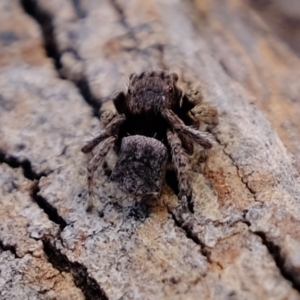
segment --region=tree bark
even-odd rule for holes
[[[219,0],[155,0],[151,1],[91,0],[2,0],[0,6],[0,295],[1,299],[300,299],[300,120],[300,73],[300,59],[296,41],[290,44],[283,31],[278,32],[267,11],[253,5],[253,1]],[[86,212],[87,194],[85,157],[80,151],[83,142],[99,132],[99,109],[109,108],[115,91],[124,88],[129,73],[158,68],[178,72],[182,86],[200,86],[207,101],[215,105],[219,113],[219,124],[212,132],[216,142],[207,161],[201,164],[194,163],[189,175],[194,191],[194,214],[180,216],[176,209],[179,200],[166,183],[161,198],[156,201],[139,204],[116,188],[101,169],[96,176],[96,209],[91,213]]]

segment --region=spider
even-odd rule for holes
[[[134,73],[130,75],[128,88],[126,92],[120,92],[113,100],[116,111],[105,111],[101,116],[101,122],[104,128],[97,137],[87,142],[80,151],[91,156],[87,168],[87,176],[89,199],[88,209],[93,208],[93,179],[95,171],[103,162],[110,149],[114,148],[118,156],[118,160],[111,176],[112,180],[118,183],[119,188],[131,194],[156,194],[160,192],[162,180],[164,176],[167,162],[171,162],[176,170],[179,190],[178,198],[184,202],[191,200],[192,191],[188,178],[187,171],[189,167],[188,155],[194,154],[194,143],[201,145],[204,150],[212,148],[212,143],[207,133],[198,129],[203,122],[213,127],[219,122],[216,109],[207,104],[204,104],[202,94],[198,91],[192,90],[185,94],[177,85],[178,74],[165,71],[149,71],[138,74]],[[97,146],[97,151],[94,155],[93,149]]]

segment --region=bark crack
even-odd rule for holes
[[[193,232],[192,227],[189,223],[184,221],[179,217],[175,216],[177,215],[169,209],[168,210],[168,211],[174,222],[174,225],[182,230],[186,237],[191,240],[197,245],[199,245],[201,250],[201,254],[205,257],[206,257],[208,262],[211,263],[210,256],[210,254],[206,246],[205,245],[199,238],[195,232]]]
[[[1,253],[1,252],[6,251],[11,251],[9,252],[13,253],[16,258],[20,258],[19,257],[16,252],[16,249],[14,245],[11,245],[3,243],[4,242],[0,240],[0,255]]]
[[[53,266],[55,268],[61,272],[63,271],[71,274],[73,278],[75,285],[81,290],[84,295],[86,299],[97,300],[109,300],[105,293],[98,284],[95,279],[88,275],[87,268],[83,265],[77,262],[70,262],[67,257],[67,256],[63,254],[51,244],[50,240],[41,239],[43,243],[44,247],[44,251],[48,258],[48,260]],[[39,181],[35,179],[30,195],[34,202],[36,202],[41,209],[45,212],[50,220],[60,226],[60,232],[68,225],[64,219],[58,214],[57,209],[50,204],[45,198],[38,194],[40,190],[39,185]],[[6,244],[0,240],[0,254],[4,251],[10,251],[16,258],[20,258],[17,254],[15,245]],[[59,239],[59,234],[54,239]],[[30,251],[27,253],[31,255]]]
[[[44,251],[48,257],[48,261],[53,265],[53,267],[60,271],[64,271],[70,273],[73,277],[74,283],[82,292],[85,296],[86,299],[97,300],[109,300],[105,293],[94,279],[88,275],[87,268],[77,262],[70,262],[67,257],[59,252],[55,247],[51,245],[50,241],[41,239],[44,245]],[[64,219],[59,215],[57,209],[53,206],[43,197],[39,193],[40,189],[39,184],[39,179],[45,174],[37,174],[32,171],[29,159],[25,163],[12,156],[6,155],[0,151],[0,163],[3,162],[7,163],[12,168],[22,167],[24,171],[24,177],[34,181],[30,192],[30,196],[47,215],[51,221],[59,225],[60,229],[60,232],[68,225]],[[10,251],[16,258],[20,258],[17,254],[15,246],[6,244],[0,240],[0,254],[4,251]],[[54,241],[60,238],[58,233],[58,236],[54,237]],[[32,255],[29,251],[28,254]],[[27,170],[24,166],[26,166]]]
[[[290,268],[286,266],[285,259],[281,254],[281,248],[277,245],[267,237],[266,233],[262,232],[256,232],[250,231],[257,235],[261,238],[262,242],[266,247],[269,253],[273,259],[279,271],[284,278],[291,283],[294,289],[300,292],[300,283],[296,276],[297,272]],[[223,153],[231,160],[232,165],[236,167],[238,175],[242,182],[246,188],[252,195],[255,202],[262,203],[257,198],[255,191],[250,188],[248,182],[244,180],[243,176],[240,175],[239,170],[239,166],[235,162],[233,158],[230,154],[226,152],[225,147],[217,137],[214,133],[215,138],[218,143],[222,148]],[[242,222],[247,225],[250,230],[251,225],[252,225],[250,221],[246,219],[246,210],[243,214],[243,218]]]
[[[59,225],[60,229],[63,230],[67,225],[66,221],[58,214],[57,209],[48,202],[45,198],[38,194],[40,190],[39,185],[39,181],[35,182],[31,191],[30,195],[34,202],[36,202],[41,209],[45,212],[50,220],[55,223]]]
[[[239,167],[236,163],[233,157],[228,153],[227,153],[225,148],[226,146],[220,141],[216,135],[215,133],[214,135],[215,139],[222,149],[223,153],[230,159],[232,165],[236,168],[238,177],[239,177],[242,183],[245,187],[251,194],[253,198],[254,201],[257,202],[262,203],[257,199],[255,191],[252,189],[250,187],[247,181],[240,175],[240,171]]]
[[[20,159],[11,155],[5,154],[0,148],[0,163],[6,163],[9,167],[14,168],[23,168],[23,176],[33,182],[30,193],[30,196],[47,215],[50,220],[59,225],[62,231],[67,225],[66,221],[58,214],[57,209],[50,204],[47,200],[38,194],[40,190],[39,185],[39,181],[42,176],[48,176],[52,171],[37,173],[32,169],[32,165],[29,159]]]
[[[125,37],[130,39],[133,43],[133,47],[124,46],[121,50],[129,52],[134,52],[142,56],[148,62],[151,67],[152,64],[148,57],[153,56],[152,50],[157,51],[158,53],[158,65],[163,69],[168,69],[164,61],[164,57],[163,52],[164,54],[165,45],[161,43],[154,43],[145,48],[139,47],[139,40],[136,33],[140,31],[147,30],[146,24],[141,24],[134,27],[130,26],[126,19],[125,11],[117,0],[110,0],[111,5],[119,16],[119,23],[124,27],[127,32],[125,35]],[[148,32],[147,34],[149,35],[152,33]]]
[[[24,177],[32,181],[34,180],[38,180],[43,176],[47,176],[46,172],[37,173],[32,169],[32,165],[30,161],[27,159],[21,159],[14,156],[6,153],[1,149],[0,150],[0,165],[1,163],[5,163],[8,165],[12,168],[22,168]]]
[[[297,280],[297,276],[298,272],[286,266],[285,258],[281,255],[281,251],[280,247],[273,242],[274,241],[269,240],[267,236],[264,232],[258,231],[256,232],[252,232],[261,238],[263,244],[265,245],[276,264],[276,265],[280,272],[283,277],[288,281],[292,283],[293,288],[297,290],[300,294],[300,282],[298,278]]]
[[[73,83],[78,88],[80,93],[88,105],[92,108],[94,116],[100,118],[99,112],[101,105],[101,101],[95,97],[92,93],[87,79],[83,72],[79,80],[71,80],[63,76],[62,71],[61,54],[59,50],[56,39],[53,21],[53,17],[47,12],[40,8],[37,1],[33,0],[21,0],[22,6],[25,12],[29,15],[37,22],[40,27],[42,31],[44,43],[44,47],[49,58],[53,59],[55,68],[58,74],[61,79],[65,79]],[[77,0],[73,0],[73,5],[76,12],[81,16],[83,15],[79,6],[79,2]],[[72,50],[77,59],[82,60],[76,51]]]
[[[60,57],[56,43],[54,35],[54,29],[51,16],[45,11],[39,9],[38,5],[38,1],[32,0],[20,0],[23,8],[25,12],[38,22],[41,28],[44,40],[44,46],[48,57],[52,58],[54,60],[54,64],[56,69],[60,69],[61,67]]]
[[[48,260],[53,266],[55,268],[61,272],[66,272],[71,274],[73,278],[75,284],[83,293],[86,299],[97,300],[109,300],[106,294],[103,290],[99,285],[95,279],[88,275],[87,268],[83,265],[77,262],[70,262],[66,255],[62,254],[49,240],[44,240],[43,243],[45,252],[48,258]]]

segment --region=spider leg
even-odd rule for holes
[[[116,112],[110,110],[106,110],[104,111],[103,111],[100,117],[100,121],[105,128],[111,121],[112,121],[115,116],[116,118]]]
[[[196,90],[193,89],[189,90],[190,91],[186,93],[182,92],[182,96],[180,102],[181,110],[182,110],[187,113],[196,106],[201,105],[203,101],[203,96],[200,90]]]
[[[211,128],[214,128],[218,123],[218,114],[216,108],[211,105],[211,104],[203,102],[203,96],[200,90],[195,89],[191,89],[186,93],[184,93],[181,99],[181,106],[184,111],[187,111],[188,116],[192,121],[194,125],[199,130],[201,125],[207,125]]]
[[[192,108],[188,114],[190,118],[191,118],[198,129],[202,127],[201,125],[208,125],[211,129],[218,125],[218,114],[216,108],[211,105],[212,104],[206,103],[196,105],[193,109]]]
[[[202,146],[202,147],[206,149],[210,149],[212,147],[212,143],[209,139],[209,134],[201,131],[199,131],[193,128],[186,126],[183,122],[173,111],[168,109],[164,109],[162,112],[162,115],[171,126],[173,128],[181,135],[183,134]]]
[[[194,146],[191,140],[191,139],[188,138],[185,134],[178,132],[177,133],[181,141],[183,147],[188,155],[192,155],[194,151]]]
[[[89,161],[87,169],[87,176],[88,190],[89,198],[87,211],[91,211],[94,205],[93,181],[95,171],[96,171],[103,161],[105,157],[114,144],[116,137],[114,136],[110,136],[104,140],[100,143],[99,148],[97,152],[93,158]]]
[[[183,150],[181,142],[177,134],[168,129],[167,134],[167,139],[170,146],[171,150],[172,161],[175,167],[177,173],[177,177],[179,186],[179,194],[178,196],[181,201],[181,205],[183,208],[186,207],[192,196],[192,190],[188,178],[187,174],[188,166],[188,159]]]
[[[125,121],[125,116],[123,115],[116,115],[107,125],[100,133],[98,136],[91,140],[86,143],[80,150],[84,153],[88,153],[92,151],[94,147],[104,140],[117,133],[121,124]]]

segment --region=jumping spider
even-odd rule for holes
[[[131,74],[129,78],[129,85],[126,93],[120,92],[113,101],[117,112],[105,111],[100,118],[104,128],[99,135],[85,144],[81,150],[84,154],[89,154],[90,158],[87,169],[88,176],[89,208],[93,206],[93,177],[96,170],[103,162],[110,149],[114,148],[118,156],[118,160],[111,176],[112,180],[118,183],[119,188],[131,194],[159,194],[166,167],[168,161],[172,161],[173,165],[176,170],[181,203],[186,203],[192,198],[192,191],[188,178],[187,171],[189,166],[188,155],[193,154],[193,142],[201,145],[204,150],[212,148],[212,144],[206,132],[198,130],[201,124],[205,123],[212,127],[218,124],[217,112],[213,107],[203,103],[202,94],[196,90],[185,93],[177,86],[178,77],[177,73],[169,73],[165,71],[151,71],[138,74]],[[98,145],[96,154],[92,150]]]

